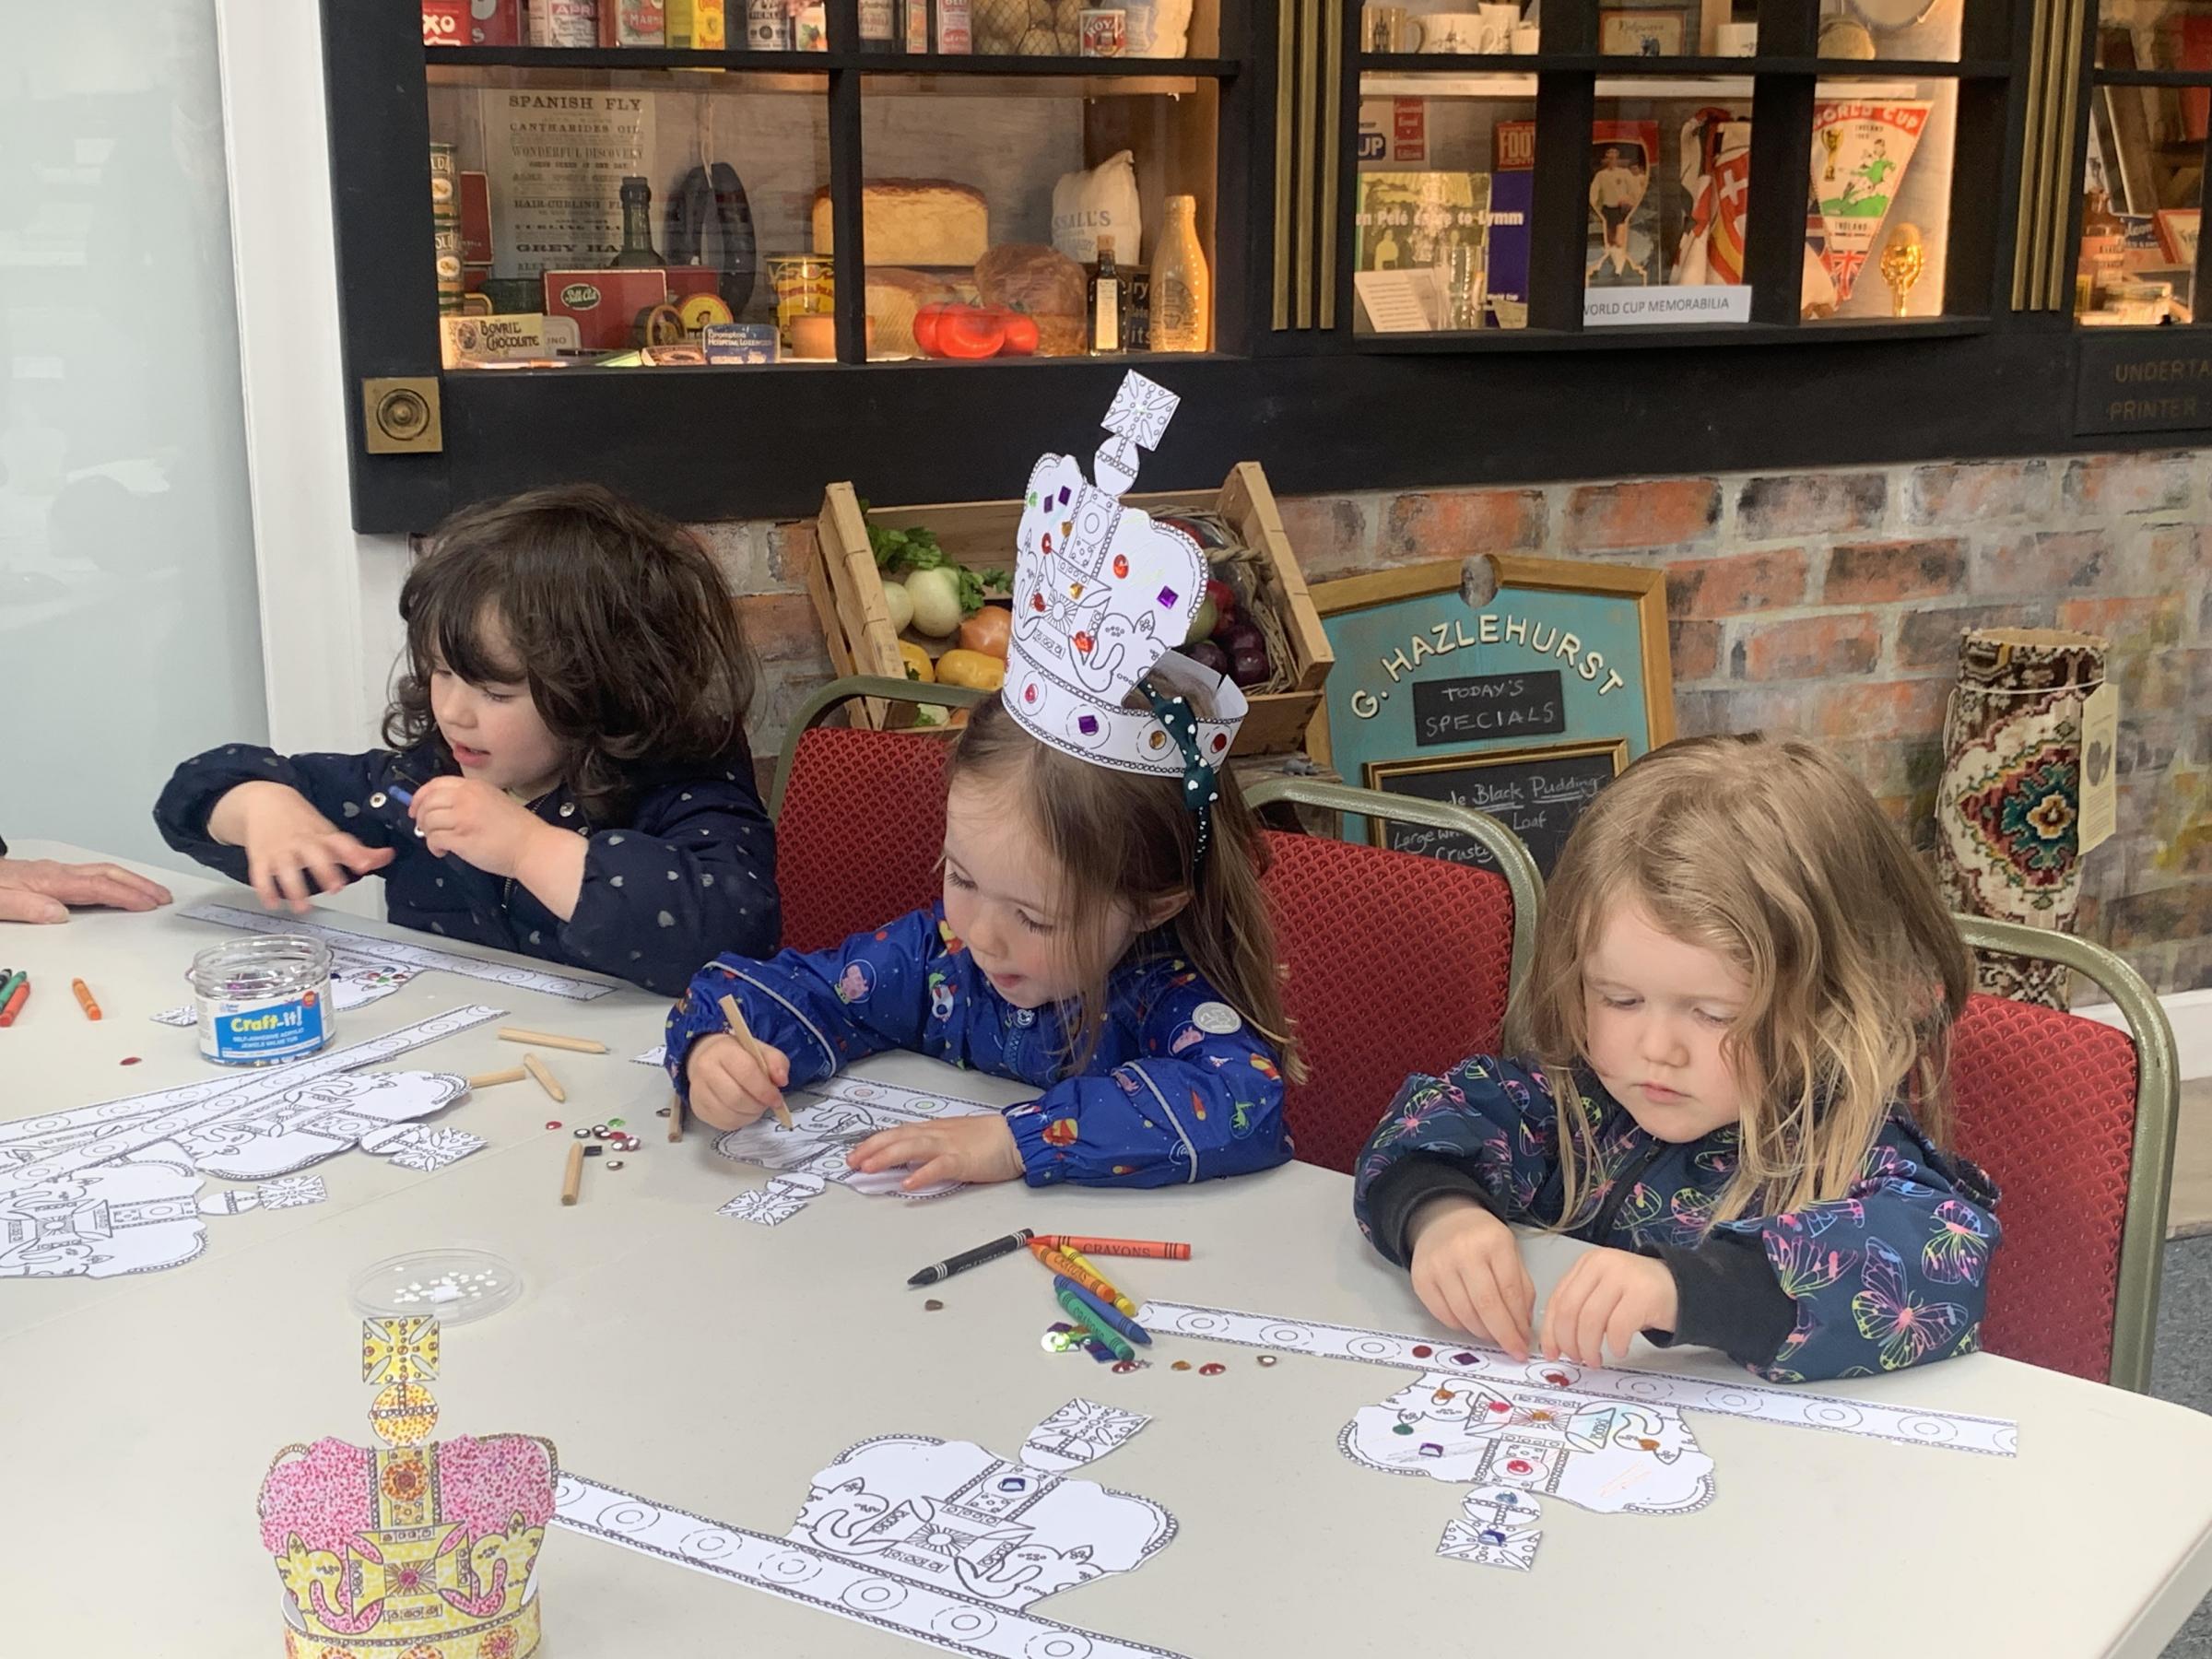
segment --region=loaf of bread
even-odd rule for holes
[[[1046,356],[1080,355],[1085,349],[1085,325],[1088,307],[1087,282],[1082,267],[1051,247],[1032,244],[1006,244],[990,250],[975,265],[975,281],[979,299],[984,303],[1026,312],[1037,321],[1040,334],[1039,353]]]
[[[960,297],[955,287],[935,276],[898,267],[870,265],[865,278],[865,312],[876,325],[869,356],[886,358],[908,358],[921,355],[913,332],[913,321],[922,305],[956,302]]]
[[[942,180],[878,180],[863,186],[865,253],[870,265],[969,268],[984,253],[989,244],[987,206],[982,194],[970,186]],[[814,252],[835,253],[830,191],[817,191],[812,212]]]

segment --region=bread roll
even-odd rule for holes
[[[1087,280],[1082,266],[1050,247],[1032,244],[1006,244],[991,249],[974,265],[978,296],[982,302],[1026,312],[1038,322],[1041,356],[1081,355],[1085,347],[1085,327],[1088,307]]]

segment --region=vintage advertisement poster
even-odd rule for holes
[[[661,194],[650,162],[654,153],[654,101],[651,94],[633,91],[497,88],[480,94],[496,252],[494,276],[530,279],[550,269],[605,267],[621,246],[620,185],[625,176],[645,175]]]

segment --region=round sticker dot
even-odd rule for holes
[[[1426,1359],[1431,1356],[1434,1351],[1432,1347],[1427,1345],[1417,1344],[1410,1350],[1412,1356],[1420,1359]]]
[[[1222,1002],[1209,1001],[1199,1005],[1191,1014],[1191,1022],[1201,1030],[1218,1035],[1233,1033],[1242,1026],[1241,1018],[1233,1007]]]

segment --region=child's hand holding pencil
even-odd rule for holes
[[[724,997],[722,1006],[731,1031],[702,1038],[693,1048],[685,1065],[692,1112],[704,1123],[720,1130],[740,1130],[771,1111],[787,1129],[793,1123],[781,1091],[790,1081],[790,1062],[784,1053],[757,1039],[746,1025],[733,997]]]

